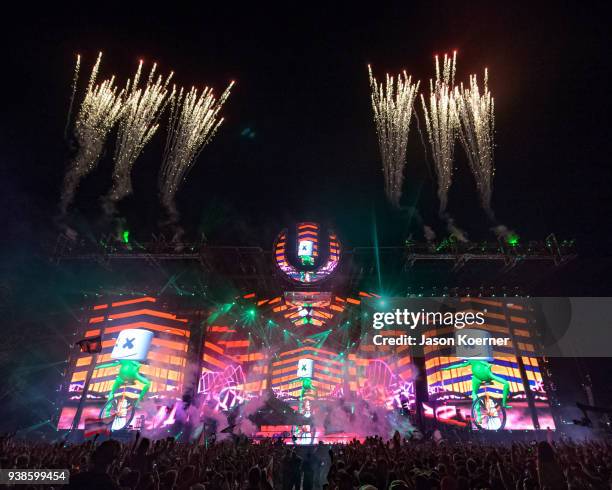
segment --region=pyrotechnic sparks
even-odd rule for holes
[[[422,94],[421,98],[425,116],[426,126],[438,180],[438,194],[440,201],[440,215],[444,214],[447,204],[448,191],[452,181],[454,146],[458,126],[453,88],[456,63],[456,52],[451,59],[445,54],[441,70],[439,57],[435,57],[436,73],[436,81],[430,80],[429,106]]]
[[[154,64],[144,87],[139,87],[139,83],[143,64],[141,60],[133,81],[127,83],[124,114],[119,123],[116,148],[114,158],[113,184],[109,193],[104,200],[104,207],[107,214],[113,214],[115,210],[115,204],[132,192],[131,171],[136,160],[159,127],[158,120],[168,100],[169,91],[168,86],[173,73],[166,78],[159,74],[155,79],[156,64]]]
[[[160,198],[168,213],[171,223],[176,223],[178,216],[175,200],[175,196],[180,186],[202,150],[212,138],[223,121],[219,116],[220,110],[228,97],[234,82],[231,82],[218,100],[214,95],[212,89],[207,87],[200,93],[195,87],[186,93],[181,89],[176,101],[171,106],[169,127],[167,141],[159,180]]]
[[[77,87],[80,70],[80,66],[81,58],[78,53],[74,72],[72,84],[71,89],[71,96],[68,111],[66,123],[64,130],[64,137],[67,138],[71,120],[74,103]]]
[[[102,53],[100,53],[94,66],[87,86],[83,102],[77,115],[74,127],[74,134],[78,147],[77,154],[71,162],[64,178],[63,188],[60,205],[61,214],[65,215],[68,207],[74,199],[74,195],[81,179],[95,168],[99,160],[110,131],[121,116],[124,91],[119,91],[115,85],[114,76],[96,85],[96,81],[101,61]],[[73,85],[73,101],[80,62],[80,55],[77,60]]]
[[[372,92],[372,105],[382,161],[386,196],[394,206],[399,207],[404,177],[404,168],[406,164],[406,152],[411,119],[414,105],[414,101],[418,92],[419,82],[412,83],[411,77],[404,71],[395,78],[387,74],[384,82],[379,83],[374,77],[370,66],[368,66],[370,84]]]
[[[481,199],[482,206],[492,220],[493,214],[491,207],[492,179],[494,174],[494,100],[487,86],[488,76],[487,70],[485,68],[483,89],[480,91],[476,75],[470,75],[469,89],[462,85],[456,89],[456,104],[459,122],[459,138],[467,154],[470,167],[474,175]]]

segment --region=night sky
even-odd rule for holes
[[[377,76],[405,69],[426,86],[433,73],[433,55],[458,50],[458,81],[489,67],[491,89],[496,100],[497,147],[493,202],[498,218],[526,238],[540,239],[553,230],[562,238],[577,238],[583,247],[606,251],[609,244],[607,221],[610,174],[607,138],[606,31],[605,16],[576,7],[502,8],[490,2],[459,8],[458,2],[432,7],[329,8],[310,5],[273,10],[256,7],[232,10],[132,8],[64,11],[45,9],[17,17],[4,26],[9,69],[4,71],[7,87],[2,117],[4,211],[8,210],[12,231],[35,239],[56,211],[62,174],[69,152],[62,135],[66,117],[75,53],[83,55],[82,83],[99,50],[105,52],[101,75],[116,73],[121,81],[132,75],[140,58],[158,62],[162,73],[174,69],[176,82],[187,86],[211,84],[220,92],[231,79],[238,83],[224,110],[226,122],[211,145],[205,149],[178,197],[184,227],[194,236],[203,229],[212,241],[227,243],[256,243],[266,247],[279,228],[298,219],[316,219],[335,225],[346,243],[369,244],[372,215],[378,215],[382,242],[393,243],[398,227],[384,204],[381,166],[371,114],[366,65],[371,63]],[[164,137],[162,129],[134,166],[135,195],[120,206],[132,229],[144,240],[157,229],[159,214],[156,183]],[[413,121],[403,204],[416,204],[427,222],[442,235],[445,228],[436,216],[437,204],[431,170]],[[457,146],[455,180],[450,192],[449,211],[474,240],[491,237],[462,149]],[[97,170],[82,183],[73,213],[73,224],[84,218],[90,224],[100,217],[99,198],[110,186],[112,145]],[[256,134],[252,139],[240,135],[246,127]]]
[[[393,212],[384,201],[381,165],[371,112],[366,64],[371,63],[377,76],[405,69],[426,87],[433,74],[433,55],[458,49],[458,82],[488,67],[496,108],[496,168],[492,203],[499,220],[527,239],[542,239],[552,231],[562,239],[576,239],[585,265],[579,279],[586,294],[609,291],[610,207],[609,80],[608,16],[580,5],[484,2],[423,2],[418,7],[407,1],[384,7],[373,2],[366,8],[306,3],[286,4],[284,8],[270,9],[257,2],[248,7],[219,10],[200,2],[193,8],[138,6],[125,2],[116,8],[103,3],[89,10],[84,3],[61,12],[59,4],[39,8],[29,5],[4,20],[2,28],[4,94],[1,120],[0,208],[5,218],[3,265],[4,309],[27,285],[31,256],[43,257],[57,231],[53,224],[69,147],[63,136],[76,52],[83,56],[82,83],[101,49],[104,53],[101,75],[117,74],[121,84],[132,75],[141,57],[149,64],[156,60],[162,73],[174,70],[176,82],[186,86],[211,84],[219,93],[231,79],[238,82],[223,111],[227,121],[200,157],[177,199],[188,239],[204,231],[212,244],[256,244],[269,249],[278,230],[299,220],[317,220],[335,227],[347,247],[372,244],[372,224],[376,219],[381,245],[400,245],[407,231],[406,217]],[[133,175],[135,194],[119,206],[137,240],[145,241],[157,231],[160,218],[156,184],[165,134],[163,127],[136,163]],[[446,232],[438,217],[433,172],[413,121],[409,143],[403,204],[417,206],[425,221],[441,236]],[[473,240],[493,239],[462,149],[458,146],[448,209]],[[69,222],[82,233],[101,234],[99,198],[110,188],[112,145],[98,167],[81,185]]]

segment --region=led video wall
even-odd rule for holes
[[[512,407],[506,410],[505,429],[529,430],[537,428],[544,429],[548,428],[555,429],[555,424],[551,412],[548,395],[545,389],[539,361],[535,356],[534,341],[532,337],[533,328],[527,328],[530,318],[525,306],[507,301],[497,301],[493,298],[463,298],[459,300],[462,311],[483,312],[486,322],[478,328],[496,335],[513,338],[512,342],[505,346],[496,346],[492,353],[492,372],[507,381],[509,385],[508,405]],[[472,412],[472,373],[470,365],[448,370],[443,369],[457,363],[459,359],[448,356],[448,348],[437,345],[425,345],[424,350],[426,375],[430,402],[424,404],[425,416],[450,424],[465,426]],[[480,386],[479,395],[483,394],[485,390],[498,400],[502,397],[503,391],[500,383],[493,383],[489,386]],[[435,328],[425,334],[428,336],[453,336],[456,329],[452,326]],[[527,388],[530,392],[531,407],[527,395]]]
[[[98,354],[82,352],[77,348],[73,349],[66,372],[67,379],[62,387],[62,403],[57,429],[71,429],[87,378],[91,375],[86,398],[82,404],[82,414],[79,419],[79,428],[83,428],[85,420],[98,418],[110,392],[122,369],[128,369],[126,382],[116,388],[116,395],[136,400],[146,385],[148,389],[131,422],[133,428],[145,422],[149,424],[166,423],[171,418],[173,405],[182,395],[190,333],[187,319],[178,317],[166,309],[156,298],[146,296],[137,298],[93,305],[89,311],[84,325],[76,334],[76,339],[100,339],[102,351]],[[126,368],[122,367],[121,361],[126,361]],[[130,374],[138,376],[132,380]]]
[[[458,361],[443,346],[425,345],[423,358],[413,358],[407,345],[374,345],[370,336],[374,334],[392,337],[402,336],[404,330],[372,330],[367,308],[361,309],[362,302],[380,302],[377,295],[365,292],[350,296],[341,296],[328,291],[288,291],[279,296],[268,298],[251,293],[212,310],[203,327],[197,390],[197,403],[222,414],[271,392],[276,398],[297,412],[313,418],[334,404],[367,405],[368,409],[392,412],[414,410],[416,404],[414,380],[424,367],[429,400],[422,403],[425,417],[464,427],[468,425],[472,407],[472,379],[470,366],[442,370]],[[89,309],[84,324],[74,338],[100,339],[101,353],[95,354],[73,350],[63,386],[58,429],[70,429],[73,423],[86,381],[90,377],[87,399],[83,401],[79,427],[83,429],[85,420],[99,417],[122,366],[113,362],[129,359],[132,349],[141,349],[137,370],[148,382],[147,391],[129,428],[156,428],[175,423],[176,401],[181,399],[188,369],[187,364],[190,334],[189,321],[177,315],[155,297],[144,297],[97,304]],[[508,381],[510,391],[505,429],[555,428],[538,358],[534,354],[533,340],[526,326],[530,319],[523,306],[486,298],[467,298],[459,300],[466,311],[484,311],[486,323],[479,327],[492,333],[512,337],[516,344],[494,348],[492,372]],[[117,387],[116,394],[135,401],[142,392],[144,384],[136,379]],[[425,335],[452,336],[455,329],[451,326],[432,329]],[[497,399],[502,395],[501,386],[494,383],[485,389]],[[139,332],[149,339],[146,349],[140,347]]]
[[[327,252],[323,261],[320,260],[321,236],[319,223],[310,222],[297,223],[296,230],[295,244],[296,250],[292,250],[290,235],[288,229],[283,230],[278,236],[274,245],[274,256],[276,265],[283,274],[293,282],[297,283],[308,284],[318,283],[327,279],[333,274],[339,264],[341,250],[340,243],[336,234],[330,231],[326,237],[327,241]],[[292,259],[295,254],[299,267],[292,264]]]
[[[360,300],[374,296],[363,291],[358,297],[343,297],[327,292],[299,291],[272,298],[257,298],[255,294],[244,295],[247,305],[227,304],[211,316],[203,344],[202,371],[198,392],[207,402],[219,410],[228,410],[239,404],[260,396],[270,388],[277,398],[286,402],[301,413],[314,406],[340,400],[361,400],[374,407],[389,409],[409,408],[414,402],[414,368],[404,346],[375,346],[361,339]],[[309,380],[305,390],[305,377]]]

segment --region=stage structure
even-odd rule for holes
[[[326,282],[347,293],[362,290],[380,288],[380,281],[392,287],[392,294],[400,296],[424,294],[430,296],[454,295],[538,295],[533,278],[550,276],[560,270],[578,256],[573,240],[558,241],[552,233],[544,241],[508,242],[504,241],[463,243],[448,239],[437,242],[420,243],[408,241],[402,246],[358,247],[342,249],[342,260],[332,260],[330,266],[335,269]],[[185,282],[187,294],[198,291],[197,283],[231,282],[232,286],[243,291],[254,291],[270,296],[281,293],[287,288],[287,276],[279,271],[276,249],[268,250],[255,246],[226,246],[210,245],[205,241],[177,243],[166,241],[163,236],[153,236],[150,241],[142,242],[135,240],[124,233],[120,240],[109,234],[93,241],[86,239],[75,240],[63,235],[59,236],[51,252],[53,261],[64,268],[96,268],[108,283],[107,289],[126,294],[144,290],[156,295],[164,292],[166,276],[185,274],[190,277]]]
[[[299,442],[341,441],[373,434],[390,436],[393,430],[440,422],[462,427],[471,426],[469,374],[465,368],[442,370],[456,361],[433,347],[421,358],[412,358],[405,346],[375,346],[367,340],[368,320],[364,302],[385,299],[377,283],[393,284],[395,296],[463,296],[466,309],[488,308],[486,328],[511,334],[515,342],[510,350],[493,352],[493,372],[510,383],[513,408],[508,410],[506,429],[554,428],[541,359],[533,356],[535,339],[528,338],[521,326],[532,319],[519,305],[512,311],[488,295],[517,295],[526,289],[520,274],[551,273],[575,257],[573,244],[548,237],[544,243],[513,244],[463,244],[450,241],[389,247],[344,249],[336,232],[313,222],[303,222],[280,232],[270,252],[256,247],[222,247],[198,244],[114,242],[103,240],[93,247],[63,238],[58,241],[53,259],[62,267],[78,264],[79,271],[90,266],[110,281],[108,288],[93,295],[101,298],[91,305],[77,334],[78,338],[102,338],[102,354],[73,353],[66,375],[58,427],[64,429],[74,426],[76,414],[81,428],[87,419],[102,418],[120,368],[105,366],[122,330],[141,329],[154,333],[150,350],[140,372],[151,382],[141,403],[142,383],[119,387],[119,393],[136,409],[126,428],[139,428],[153,435],[185,422],[206,427],[212,418],[226,417],[229,425],[242,427],[240,421],[248,418],[256,428],[250,435],[287,437]],[[237,293],[227,303],[211,302],[206,296],[216,281],[229,282]],[[482,277],[493,271],[499,285],[482,289]],[[426,276],[441,280],[435,286],[420,279]],[[499,388],[485,388],[494,397],[499,397]],[[441,336],[451,333],[441,328],[431,334]],[[404,332],[384,330],[384,335],[399,335]],[[87,398],[79,401],[86,384]],[[116,298],[118,292],[131,298]],[[442,282],[452,276],[456,281]]]
[[[505,429],[554,429],[555,425],[542,367],[546,360],[535,357],[537,339],[533,338],[535,319],[526,304],[522,304],[520,299],[513,299],[511,303],[490,298],[460,298],[461,311],[482,312],[486,323],[478,329],[494,336],[504,336],[512,339],[511,345],[494,347],[487,354],[492,364],[492,372],[506,381],[509,386],[509,402],[512,408],[507,411],[503,424]],[[461,427],[467,426],[472,409],[472,374],[470,365],[453,368],[458,359],[448,356],[448,347],[433,345],[424,347],[425,372],[427,377],[428,403],[423,404],[425,417]],[[478,389],[478,394],[489,393],[498,399],[502,397],[502,387],[498,382]],[[428,332],[427,336],[448,337],[456,333],[454,327],[438,327]],[[500,422],[496,420],[492,425]]]
[[[92,354],[75,349],[69,360],[67,372],[68,376],[62,388],[65,402],[59,415],[58,429],[70,429],[75,422],[75,415],[80,407],[78,428],[84,428],[86,419],[98,419],[121,367],[101,367],[112,360],[112,353],[121,332],[137,329],[154,333],[152,341],[140,372],[150,383],[146,398],[137,411],[132,421],[132,428],[153,428],[160,417],[166,418],[166,407],[173,407],[175,401],[182,398],[189,339],[191,334],[187,320],[166,311],[156,298],[146,296],[139,298],[96,304],[90,309],[82,330],[76,333],[79,338],[100,340],[101,344],[101,353]],[[144,384],[138,381],[130,386],[121,386],[116,394],[132,399],[137,399]],[[86,400],[81,400],[87,379],[88,381]]]
[[[203,343],[202,370],[198,391],[205,404],[217,410],[231,410],[243,403],[247,406],[264,397],[272,397],[283,404],[284,411],[302,416],[293,423],[267,423],[260,426],[257,436],[291,436],[300,441],[311,443],[320,440],[348,440],[381,430],[388,432],[394,424],[386,420],[386,415],[398,412],[408,413],[416,404],[414,386],[415,371],[405,346],[376,348],[361,342],[361,300],[379,295],[361,291],[349,296],[338,293],[329,281],[340,262],[341,248],[337,235],[333,231],[323,232],[317,223],[298,223],[295,230],[284,229],[279,235],[273,247],[274,262],[286,285],[283,294],[267,298],[254,292],[242,295],[240,307],[234,303],[223,306],[209,318]],[[371,420],[382,415],[376,423]]]

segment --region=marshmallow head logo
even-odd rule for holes
[[[467,359],[493,361],[493,350],[491,345],[478,345],[479,341],[474,345],[468,345],[470,339],[480,340],[481,339],[489,339],[492,337],[490,332],[484,330],[474,329],[463,329],[455,332],[456,357]],[[465,335],[466,342],[462,344],[459,341],[459,337]]]
[[[312,359],[304,358],[299,360],[298,364],[297,375],[298,378],[311,378],[313,374],[314,361]]]
[[[152,331],[141,329],[127,329],[120,332],[111,355],[111,359],[118,360],[132,360],[142,362],[146,360],[151,343],[154,335]]]
[[[303,240],[299,241],[298,251],[298,255],[299,257],[304,256],[308,256],[308,257],[312,256],[313,252],[313,242],[309,240]]]

